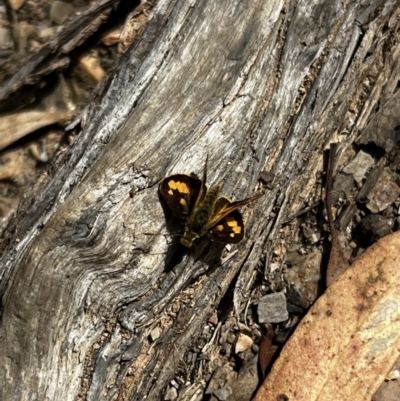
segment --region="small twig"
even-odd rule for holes
[[[223,323],[219,322],[216,327],[212,336],[208,343],[205,344],[201,351],[203,355],[204,354],[210,349],[210,348],[214,343],[220,330],[222,326],[222,324]]]
[[[321,200],[307,207],[302,209],[288,217],[288,218],[281,223],[281,225],[283,225],[287,224],[296,218],[306,213],[307,213],[321,204]]]
[[[326,272],[326,284],[327,288],[348,266],[348,262],[345,260],[339,240],[332,213],[332,201],[333,179],[334,166],[337,147],[337,143],[333,143],[330,147],[327,172],[326,189],[326,196],[325,201],[327,217],[331,236],[331,248],[329,260]]]

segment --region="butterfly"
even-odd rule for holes
[[[160,182],[159,191],[162,196],[174,215],[185,222],[184,232],[180,241],[183,246],[190,248],[197,239],[206,235],[213,241],[225,243],[237,243],[241,241],[245,234],[245,229],[242,215],[237,209],[259,198],[259,196],[257,196],[238,201],[233,202],[225,196],[219,197],[222,184],[215,185],[208,190],[206,185],[207,173],[207,159],[206,161],[202,180],[198,178],[195,174],[188,175],[184,174],[175,174],[167,177]]]

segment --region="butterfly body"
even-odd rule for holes
[[[175,174],[165,178],[160,184],[160,192],[174,215],[179,218],[185,220],[185,226],[184,233],[181,239],[181,244],[190,248],[197,239],[206,235],[212,240],[217,242],[236,243],[240,241],[244,236],[245,230],[242,215],[237,209],[242,206],[258,198],[258,197],[249,198],[238,202],[233,202],[226,197],[219,197],[221,185],[216,185],[207,190],[206,184],[207,162],[206,163],[203,176],[203,181],[194,175]]]
[[[191,214],[188,218],[185,223],[185,230],[180,242],[187,247],[191,247],[194,241],[199,238],[207,234],[208,228],[208,223],[212,221],[212,217],[214,213],[215,205],[217,201],[221,185],[218,185],[213,187],[208,191],[204,197],[203,201],[193,210]]]

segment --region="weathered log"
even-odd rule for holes
[[[394,94],[398,80],[398,3],[381,1],[351,2],[321,0],[302,2],[251,0],[189,2],[162,0],[156,5],[143,38],[129,52],[93,102],[80,117],[81,131],[69,154],[61,154],[50,172],[42,177],[23,203],[7,232],[1,266],[0,400],[70,400],[161,399],[169,381],[178,374],[186,352],[195,346],[205,322],[231,287],[235,289],[232,302],[237,317],[246,305],[256,268],[264,262],[266,270],[274,242],[281,240],[280,221],[319,195],[318,173],[322,170],[322,152],[330,141],[340,141],[339,154],[343,154],[372,117],[379,99],[383,105]],[[247,223],[247,238],[221,255],[221,246],[201,241],[197,248],[186,252],[168,237],[145,235],[165,232],[170,216],[164,213],[158,197],[158,182],[170,172],[201,173],[208,153],[209,184],[224,182],[223,193],[240,199],[263,190],[257,182],[261,170],[274,171],[273,189],[264,191],[263,198],[243,210]],[[205,385],[188,376],[193,385],[180,393],[180,399],[188,399]],[[160,337],[151,340],[149,333],[158,326]]]

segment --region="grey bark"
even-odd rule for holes
[[[339,151],[342,164],[351,150],[351,144],[374,116],[377,103],[383,104],[394,96],[398,79],[398,2],[378,1],[281,1],[277,0],[187,1],[160,0],[155,7],[143,39],[126,54],[95,101],[80,115],[81,131],[69,153],[60,154],[53,170],[40,179],[20,208],[6,235],[1,267],[0,390],[1,400],[144,400],[161,400],[170,380],[179,374],[187,352],[195,346],[204,325],[230,287],[234,286],[233,307],[238,318],[245,307],[257,268],[267,273],[273,247],[294,233],[280,230],[282,220],[320,196],[319,174],[322,170],[323,151],[331,141],[342,141]],[[223,193],[239,199],[264,191],[263,198],[243,211],[247,222],[247,239],[221,254],[220,246],[201,242],[195,250],[185,253],[169,237],[144,235],[148,233],[166,232],[166,218],[156,192],[161,179],[172,172],[201,173],[208,153],[209,185],[224,181]],[[179,399],[201,399],[203,384],[193,371],[191,385],[179,391]],[[274,171],[273,189],[267,190],[257,182],[260,171]],[[148,336],[157,326],[161,335],[154,341]]]

